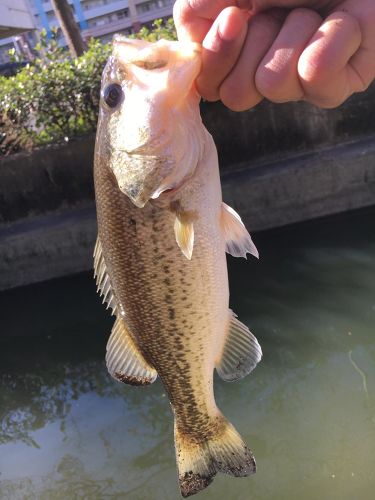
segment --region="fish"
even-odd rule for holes
[[[105,350],[108,373],[118,381],[135,386],[151,385],[159,375],[169,399],[174,417],[174,439],[180,491],[185,498],[207,488],[218,472],[244,477],[257,471],[254,456],[234,427],[217,407],[214,395],[214,369],[224,381],[235,381],[250,373],[261,359],[262,351],[257,339],[229,308],[229,293],[226,254],[245,257],[248,253],[258,257],[258,252],[239,215],[222,201],[217,151],[212,137],[202,123],[195,81],[201,69],[201,45],[191,42],[160,40],[154,43],[115,35],[113,42],[112,53],[103,71],[94,163],[94,180],[97,212],[98,236],[94,253],[94,267],[98,290],[116,318]]]

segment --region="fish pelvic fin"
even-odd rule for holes
[[[236,211],[223,202],[222,204],[221,217],[221,228],[226,244],[226,252],[235,257],[242,257],[246,258],[247,252],[259,259],[259,253],[240,217]]]
[[[256,465],[255,458],[234,427],[220,414],[212,419],[212,426],[219,429],[211,438],[199,440],[193,439],[187,434],[179,430],[177,419],[175,423],[175,436],[176,458],[178,469],[180,490],[183,497],[191,496],[206,488],[213,480],[218,471],[238,477],[247,476],[256,472]]]
[[[110,375],[118,381],[126,384],[138,386],[143,385],[148,385],[154,382],[157,377],[157,372],[145,359],[139,349],[128,330],[124,321],[122,318],[117,318],[113,326],[111,334],[107,344],[106,363]]]
[[[262,349],[255,336],[250,331],[248,327],[238,320],[233,311],[229,310],[229,314],[228,331],[223,350],[220,359],[216,364],[216,369],[220,377],[224,380],[229,382],[239,380],[251,372],[258,364],[262,357]]]

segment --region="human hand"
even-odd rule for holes
[[[209,101],[221,99],[226,106],[235,111],[241,111],[253,107],[265,97],[274,102],[305,100],[323,108],[337,107],[352,94],[366,89],[375,77],[375,0],[177,0],[174,7],[174,17],[179,38],[200,42],[203,46],[201,73],[197,80],[197,88],[202,96]]]

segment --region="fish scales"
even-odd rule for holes
[[[240,378],[251,371],[260,359],[261,350],[251,333],[229,310],[229,294],[225,250],[235,255],[257,252],[238,215],[222,202],[217,156],[213,141],[200,120],[197,94],[193,86],[200,67],[200,51],[196,44],[185,46],[176,42],[160,42],[153,44],[117,37],[114,42],[114,53],[103,74],[101,108],[97,134],[94,174],[98,223],[98,241],[95,257],[98,288],[110,291],[108,301],[117,316],[107,348],[107,366],[117,380],[134,385],[150,383],[159,375],[171,403],[175,418],[175,444],[181,494],[186,497],[206,487],[218,471],[240,476],[256,471],[254,458],[238,434],[216,406],[213,385],[214,367],[225,380]],[[180,92],[174,98],[170,81],[172,76],[174,83],[180,82]],[[231,346],[232,335],[238,336],[240,349]]]
[[[98,229],[112,286],[126,311],[126,321],[146,359],[155,367],[165,386],[172,404],[181,421],[181,426],[198,440],[204,435],[217,432],[212,427],[207,428],[207,415],[215,415],[216,407],[214,402],[212,373],[213,361],[207,355],[207,345],[214,341],[221,324],[226,321],[227,315],[215,311],[224,311],[228,301],[226,282],[225,252],[222,239],[212,230],[215,226],[208,217],[197,222],[196,234],[213,235],[207,238],[196,238],[193,258],[189,261],[183,257],[176,243],[173,230],[174,214],[168,210],[150,205],[141,210],[134,206],[130,200],[113,187],[114,179],[110,172],[103,168],[104,162],[98,162],[95,180],[98,212]],[[222,293],[209,293],[209,290],[222,290]],[[219,218],[219,213],[212,212],[212,218]],[[207,182],[214,185],[212,176]],[[192,189],[189,185],[187,196]],[[209,247],[205,241],[212,243]]]

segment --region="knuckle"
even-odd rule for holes
[[[296,71],[282,71],[278,73],[269,71],[266,67],[261,67],[256,74],[255,80],[257,89],[263,96],[272,101],[279,103],[299,100],[303,98],[303,90],[300,85]]]
[[[263,33],[263,38],[268,39],[273,39],[276,35],[282,24],[282,21],[268,14],[264,13],[260,13],[255,16],[250,22],[250,26],[253,28],[258,28]]]
[[[301,22],[316,23],[320,23],[322,19],[320,15],[315,11],[311,9],[300,7],[301,8],[296,8],[291,11],[288,15],[288,19],[287,17],[288,22]]]
[[[305,100],[318,107],[324,109],[333,109],[339,107],[349,96],[350,95],[344,96],[330,96],[332,97],[316,96],[306,95]]]
[[[198,79],[196,84],[198,93],[202,96],[202,98],[208,101],[213,102],[219,100],[220,97],[218,88],[212,85],[210,85],[206,82],[199,79]]]
[[[284,85],[283,79],[281,73],[276,72],[265,66],[260,66],[257,71],[255,77],[255,84],[258,91],[265,97],[271,100],[277,99],[280,95],[280,91]]]
[[[255,106],[262,100],[262,96],[254,89],[248,88],[235,88],[227,82],[220,87],[220,98],[224,105],[232,111],[239,112],[247,110]]]
[[[298,74],[303,83],[310,86],[321,86],[327,78],[326,71],[324,64],[322,64],[322,59],[318,59],[316,58],[313,62],[309,51],[304,51],[301,55],[298,61],[297,68]]]

